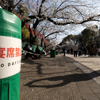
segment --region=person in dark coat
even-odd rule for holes
[[[42,53],[41,52],[38,45],[37,44],[36,51],[34,51],[38,54]]]
[[[64,57],[65,56],[65,52],[66,48],[65,47],[61,50],[63,50]]]

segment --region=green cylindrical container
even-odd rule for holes
[[[19,18],[15,15],[7,11],[0,8],[0,100],[19,100],[20,86],[20,73],[21,57],[21,22]]]
[[[56,50],[51,50],[50,53],[50,57],[56,57]]]

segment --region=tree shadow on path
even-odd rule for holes
[[[78,74],[73,74],[61,76],[51,77],[40,79],[35,80],[30,82],[24,85],[29,87],[31,88],[34,87],[39,87],[43,88],[41,87],[47,88],[51,88],[60,87],[72,82],[85,81],[90,80],[98,76],[100,76],[100,74],[95,71],[87,74],[86,73]],[[35,85],[33,85],[37,83],[35,82],[41,82],[42,81],[48,81],[48,84],[49,84],[49,80],[51,82],[52,80],[53,83],[49,85]],[[56,84],[56,81],[59,81],[62,80],[62,82]],[[53,81],[55,81],[55,85],[54,82]]]
[[[36,69],[37,69],[37,72],[38,74],[42,74],[42,66],[44,65],[38,62],[36,62],[33,60],[28,59],[28,60],[23,61],[23,63],[30,64],[30,65],[35,65]],[[32,66],[30,67],[29,66],[23,66],[23,68],[28,68],[29,69],[29,68],[32,68]],[[22,72],[22,73],[25,73],[25,72]],[[34,66],[33,66],[34,67]],[[30,72],[30,71],[29,72]]]
[[[54,88],[63,86],[68,84],[72,82],[85,81],[91,80],[92,79],[98,76],[100,76],[100,71],[93,71],[89,73],[84,73],[82,70],[81,73],[75,73],[77,72],[67,75],[59,76],[61,75],[46,78],[39,79],[31,81],[24,85],[30,87],[31,88],[36,87],[38,87],[43,88],[41,87],[48,88]],[[38,63],[37,62],[38,66],[37,64],[38,74],[43,74],[42,71],[41,66],[42,68],[42,65]],[[68,57],[66,60],[66,64],[67,62],[70,63],[75,63],[77,62],[70,59],[68,61]],[[71,66],[74,67],[75,69],[75,66]],[[42,84],[45,83],[47,84]],[[78,69],[80,69],[79,67]]]

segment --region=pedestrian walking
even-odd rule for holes
[[[76,43],[73,47],[74,55],[74,57],[77,57],[78,47],[78,45]]]
[[[100,58],[100,48],[96,49],[98,50],[98,55]]]
[[[65,49],[65,47],[61,50],[63,50],[64,57],[65,55],[66,47]]]

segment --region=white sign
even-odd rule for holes
[[[4,79],[3,78],[9,77],[18,73],[19,71],[20,73],[20,71],[21,67],[20,69],[21,63],[21,39],[19,39],[11,37],[4,36],[0,36],[0,79]]]

